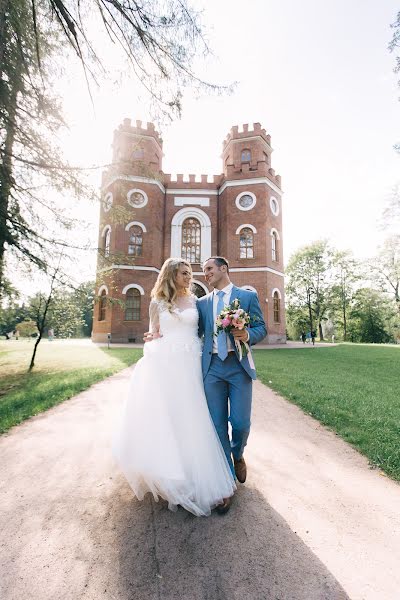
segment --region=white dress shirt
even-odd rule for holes
[[[216,324],[217,311],[217,307],[219,299],[218,292],[220,291],[215,288],[213,292],[213,305],[214,327],[214,334],[215,334],[217,329]],[[230,301],[231,292],[234,284],[230,283],[222,290],[224,292],[223,301],[225,306],[229,305]],[[218,353],[217,344],[217,337],[218,336],[214,335],[213,341],[213,353]],[[227,336],[227,351],[229,352],[234,350],[229,336]]]

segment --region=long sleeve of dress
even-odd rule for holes
[[[149,310],[150,324],[149,329],[151,333],[159,333],[160,329],[159,314],[159,306],[157,302],[153,300],[150,303]]]

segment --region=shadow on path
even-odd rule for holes
[[[118,555],[118,573],[113,581],[109,582],[109,588],[115,598],[130,600],[325,600],[344,600],[348,597],[342,588],[321,562],[268,504],[263,496],[254,488],[242,487],[236,495],[234,504],[228,515],[222,517],[215,513],[209,518],[196,518],[182,509],[174,513],[168,510],[164,502],[157,503],[148,495],[141,504],[133,498],[125,482],[121,481],[111,500],[109,519],[110,543]],[[94,526],[93,531],[105,524],[98,523]]]

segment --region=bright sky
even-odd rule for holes
[[[233,95],[223,97],[207,96],[197,99],[189,91],[184,98],[182,120],[163,128],[164,154],[163,170],[168,173],[220,173],[222,141],[232,125],[259,121],[272,136],[272,167],[282,176],[285,259],[301,245],[326,236],[338,248],[351,248],[359,258],[373,254],[383,235],[378,225],[384,205],[393,188],[400,180],[400,155],[393,150],[393,145],[400,140],[400,92],[393,69],[396,59],[386,50],[392,34],[390,26],[400,8],[398,0],[324,0],[240,0],[219,0],[205,3],[207,7],[204,19],[214,57],[196,65],[199,75],[219,83],[239,82]],[[68,141],[76,164],[105,164],[111,159],[112,132],[124,118],[151,120],[144,103],[136,99],[136,82],[126,81],[119,90],[106,83],[95,95],[95,116],[85,92],[78,92],[80,82],[69,84],[65,110],[72,126]],[[98,210],[92,208],[93,232],[97,232]]]

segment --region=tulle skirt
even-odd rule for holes
[[[197,516],[207,516],[217,504],[234,493],[236,486],[228,463],[209,413],[204,392],[201,365],[200,346],[197,338],[184,343],[161,338],[145,344],[144,355],[134,369],[127,397],[113,442],[113,452],[117,462],[138,499],[142,500],[146,492],[151,492],[156,500],[161,497],[167,500],[172,511],[179,505]]]

